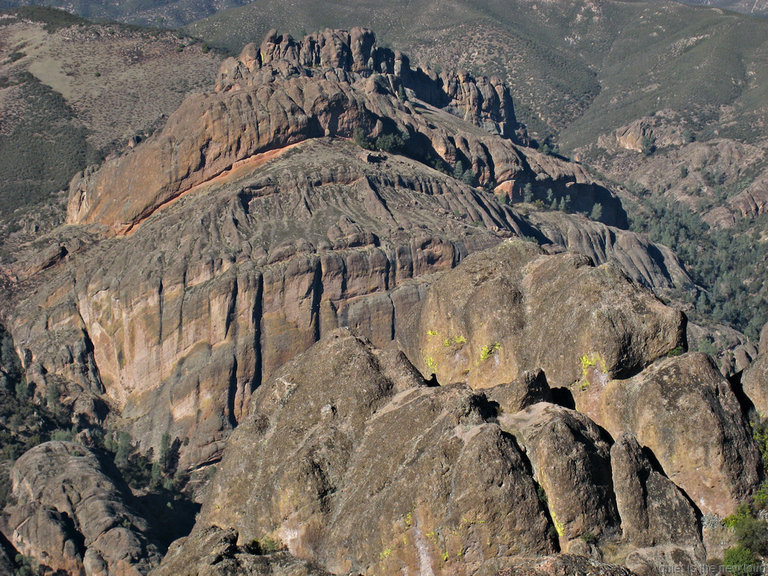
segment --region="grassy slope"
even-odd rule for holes
[[[109,153],[120,150],[132,136],[152,131],[177,107],[188,92],[211,86],[222,56],[212,53],[202,54],[201,45],[174,33],[111,25],[96,25],[63,12],[40,8],[21,8],[0,20],[0,195],[0,237],[4,255],[9,247],[7,234],[26,228],[33,234],[62,220],[59,190],[66,188],[75,173]]]

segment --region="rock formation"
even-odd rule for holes
[[[249,417],[234,433],[197,525],[233,527],[242,543],[269,537],[281,541],[293,555],[322,563],[334,573],[365,572],[394,573],[405,569],[449,573],[458,564],[477,570],[486,560],[499,556],[546,553],[555,549],[548,534],[548,521],[523,458],[515,442],[490,422],[494,412],[483,396],[477,396],[464,386],[429,387],[401,354],[379,352],[347,333],[331,335],[284,367],[255,393]]]
[[[746,498],[758,481],[760,470],[760,458],[737,398],[730,386],[707,356],[701,353],[690,353],[660,360],[638,375],[626,380],[610,380],[601,367],[590,368],[582,383],[572,388],[576,407],[606,429],[615,437],[625,432],[633,434],[640,444],[652,450],[665,474],[686,493],[702,512],[723,517],[733,512],[738,504]]]
[[[665,544],[687,544],[700,547],[701,541],[695,509],[677,486],[658,470],[643,452],[636,439],[628,434],[622,434],[613,445],[610,456],[613,475],[613,484],[616,495],[616,501],[625,537],[640,547],[650,547]]]
[[[11,475],[14,504],[6,509],[3,530],[20,553],[33,558],[41,565],[55,572],[60,570],[68,574],[79,575],[119,574],[129,576],[145,574],[160,558],[159,549],[151,539],[149,525],[127,505],[125,496],[105,471],[96,455],[77,443],[49,442],[38,446],[23,455],[14,465]]]
[[[686,318],[651,294],[692,284],[673,254],[617,227],[627,223],[620,201],[579,166],[523,147],[508,89],[495,80],[412,69],[406,56],[378,47],[370,31],[316,33],[300,41],[274,34],[223,63],[215,91],[190,96],[156,135],[71,181],[67,225],[40,239],[3,272],[13,289],[3,303],[0,378],[21,371],[37,403],[58,390],[61,405],[79,428],[114,427],[129,431],[145,454],[170,437],[180,449],[179,470],[197,474],[203,507],[191,535],[171,547],[156,574],[484,574],[625,573],[623,568],[599,564],[610,544],[627,552],[626,563],[641,570],[701,561],[700,515],[728,515],[759,484],[759,457],[736,395],[705,355],[685,353]],[[12,472],[13,492],[1,530],[18,551],[69,573],[144,573],[157,565],[163,548],[132,504],[132,498],[95,451],[70,443],[43,443],[17,460]],[[538,198],[567,193],[580,210],[600,202],[603,224],[572,215],[515,210],[506,202],[528,192]],[[591,561],[557,552],[591,554]]]
[[[67,218],[70,223],[100,222],[118,233],[126,233],[161,206],[217,176],[238,169],[237,163],[247,159],[258,164],[259,156],[307,139],[325,136],[352,137],[356,129],[373,138],[386,134],[403,134],[407,139],[406,150],[423,160],[452,167],[458,161],[464,162],[481,184],[509,182],[520,187],[527,181],[537,185],[584,186],[603,199],[605,213],[615,221],[626,222],[626,217],[616,198],[603,188],[595,186],[583,168],[518,147],[473,125],[492,126],[495,132],[508,135],[516,126],[510,95],[502,84],[475,80],[466,74],[440,80],[410,67],[407,58],[377,47],[372,32],[356,28],[350,32],[328,31],[297,42],[287,36],[269,35],[260,47],[250,43],[238,58],[223,62],[216,92],[190,96],[169,119],[162,132],[127,154],[109,161],[98,170],[73,179]],[[432,121],[447,115],[452,110],[468,121],[460,129],[450,120]],[[406,90],[424,103],[402,97]],[[430,106],[444,106],[444,112]]]
[[[521,444],[531,462],[534,477],[547,495],[547,506],[563,550],[567,551],[572,541],[588,534],[594,537],[617,531],[620,523],[615,500],[611,476],[610,439],[602,430],[585,416],[569,409],[542,402],[516,414],[503,416],[499,421],[502,428],[512,433]]]
[[[183,441],[182,468],[195,468],[217,461],[228,433],[246,412],[250,393],[277,368],[337,326],[350,326],[382,347],[395,338],[433,274],[450,269],[470,253],[517,235],[554,243],[522,215],[482,191],[423,164],[447,168],[460,161],[483,182],[502,182],[517,191],[526,182],[604,196],[605,213],[621,221],[623,211],[613,195],[590,179],[581,167],[519,146],[482,130],[477,124],[504,134],[516,124],[508,95],[500,85],[466,75],[436,77],[410,68],[405,57],[377,47],[370,31],[327,32],[298,41],[273,35],[223,63],[217,91],[190,96],[158,134],[72,181],[68,226],[41,240],[32,254],[20,258],[13,271],[16,280],[35,289],[17,290],[8,325],[38,398],[44,398],[49,381],[63,381],[64,400],[78,418],[98,425],[110,406],[144,450],[157,446],[164,432]],[[644,246],[605,245],[596,235],[592,256],[624,262],[660,288],[678,281],[672,259]],[[369,138],[399,134],[407,138],[400,155],[365,151],[347,140],[358,128]],[[104,224],[121,238],[103,238],[104,227],[83,225],[90,222]],[[470,117],[471,123],[455,117],[448,110]],[[605,227],[603,235],[623,234]]]
[[[768,418],[768,324],[762,328],[760,337],[759,352],[755,359],[744,372],[741,381],[744,393],[752,404],[759,418],[764,419]]]
[[[609,377],[629,375],[642,369],[655,359],[684,344],[684,319],[681,313],[665,307],[649,293],[632,284],[617,268],[607,264],[596,269],[588,258],[570,253],[548,256],[533,242],[504,242],[489,252],[467,258],[464,265],[444,275],[434,283],[415,315],[409,330],[403,332],[402,342],[412,362],[425,374],[435,373],[440,383],[465,381],[474,387],[489,387],[513,380],[521,371],[542,368],[551,387],[569,386],[580,380],[588,366],[598,366]]]

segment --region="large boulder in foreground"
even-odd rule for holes
[[[675,484],[654,467],[651,459],[645,454],[635,438],[629,434],[622,434],[613,445],[610,452],[614,487],[618,509],[621,518],[623,535],[629,542],[641,548],[669,544],[685,545],[701,549],[701,539],[696,511],[690,502]]]
[[[433,284],[403,342],[409,358],[425,374],[435,374],[440,383],[467,382],[472,388],[482,388],[513,381],[521,371],[542,368],[551,386],[567,386],[581,379],[587,366],[599,365],[609,377],[622,377],[638,372],[657,358],[685,344],[685,319],[682,313],[665,306],[648,291],[633,283],[610,263],[596,268],[587,257],[571,253],[547,255],[534,243],[512,240],[475,256],[468,257],[461,266],[445,274]]]
[[[665,475],[684,491],[704,514],[715,514],[721,517],[731,514],[759,482],[760,457],[736,396],[727,380],[721,375],[708,356],[701,353],[689,353],[660,360],[633,378],[608,381],[606,375],[593,371],[583,384],[572,389],[576,407],[606,429],[617,439],[624,431],[633,434],[639,443],[652,451]]]
[[[614,499],[611,472],[610,449],[610,437],[587,417],[572,410],[544,402],[540,402],[514,415],[502,415],[499,419],[500,425],[515,436],[530,460],[535,478],[546,494],[547,504],[563,550],[569,550],[571,541],[589,535],[595,537],[618,530],[620,522]]]
[[[127,504],[125,496],[106,473],[95,454],[80,444],[54,441],[42,444],[30,450],[18,459],[11,472],[13,505],[7,507],[3,531],[19,553],[35,558],[41,565],[70,574],[140,576],[160,560],[159,550],[148,535],[149,528],[145,520],[133,512]]]
[[[540,555],[555,551],[552,530],[526,462],[513,438],[497,427],[493,404],[463,385],[429,388],[401,353],[376,351],[364,342],[342,331],[319,343],[285,367],[253,395],[251,416],[234,431],[195,530],[216,526],[236,529],[241,543],[270,538],[282,543],[295,557],[317,561],[332,573],[396,573],[449,574],[459,569],[474,573],[488,562],[517,555]]]

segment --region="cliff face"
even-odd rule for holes
[[[192,466],[218,458],[223,432],[239,421],[250,395],[266,375],[339,325],[353,326],[382,346],[391,341],[421,292],[421,276],[452,268],[469,252],[492,245],[507,235],[520,234],[527,226],[511,209],[497,205],[488,196],[437,172],[424,173],[419,163],[398,157],[382,156],[369,164],[349,142],[306,141],[262,164],[259,170],[236,171],[197,189],[142,224],[128,237],[109,240],[73,256],[58,269],[45,271],[36,295],[19,304],[16,337],[29,350],[27,370],[37,382],[58,373],[94,394],[104,393],[146,447],[157,444],[164,430],[189,441],[184,462]],[[59,352],[59,342],[67,342],[68,348]]]
[[[298,41],[273,34],[222,64],[216,91],[190,96],[168,121],[163,130],[134,149],[72,180],[68,217],[71,225],[42,241],[44,248],[16,266],[14,276],[35,286],[35,292],[20,292],[11,325],[25,368],[41,397],[52,378],[65,381],[66,399],[80,418],[100,422],[99,402],[105,399],[144,448],[157,447],[164,432],[185,440],[182,464],[190,469],[219,459],[226,433],[242,418],[251,392],[278,367],[337,326],[350,326],[380,346],[394,340],[428,282],[428,275],[450,269],[470,253],[511,236],[529,236],[552,242],[526,218],[486,193],[425,165],[424,161],[450,172],[456,162],[503,194],[518,194],[525,183],[584,193],[585,201],[603,200],[608,222],[624,218],[619,201],[576,165],[523,148],[502,137],[517,127],[508,90],[495,80],[477,79],[465,74],[434,76],[411,68],[406,57],[377,47],[372,33],[359,29],[350,32],[330,31]],[[356,130],[369,139],[398,136],[398,155],[363,150],[347,140]],[[638,251],[610,245],[592,255],[600,262],[612,257],[635,260]],[[665,269],[649,283],[677,282]]]
[[[593,182],[581,167],[516,147],[512,142],[492,136],[485,129],[507,136],[517,127],[508,91],[501,83],[485,80],[475,81],[469,74],[434,78],[419,70],[411,70],[406,57],[377,47],[371,32],[357,28],[350,33],[329,31],[317,36],[310,35],[301,42],[271,34],[260,47],[247,45],[239,58],[223,62],[216,92],[190,96],[170,118],[163,131],[132,152],[108,162],[96,172],[72,180],[67,221],[73,223],[101,222],[120,234],[128,232],[159,207],[199,185],[234,168],[241,160],[257,161],[255,156],[312,138],[325,136],[352,137],[356,128],[372,138],[391,133],[406,136],[405,152],[422,160],[452,168],[459,161],[483,184],[509,183],[519,189],[529,181],[539,187],[587,185]],[[617,200],[605,189],[592,184],[593,193],[602,199],[607,221],[626,222],[626,217]],[[452,111],[466,121],[457,123]]]
[[[638,566],[676,555],[689,563],[701,561],[700,513],[727,515],[759,482],[757,453],[731,387],[697,354],[664,359],[685,350],[685,318],[636,283],[662,291],[692,284],[673,254],[615,226],[627,218],[618,199],[577,165],[527,149],[504,136],[521,138],[507,89],[494,80],[413,70],[405,56],[378,47],[368,30],[329,31],[297,41],[274,34],[223,63],[215,91],[190,96],[157,135],[71,181],[68,225],[41,239],[4,272],[13,290],[3,318],[36,401],[58,389],[62,406],[81,428],[108,426],[129,431],[143,452],[159,448],[166,433],[179,446],[179,470],[197,472],[223,460],[192,536],[172,548],[159,574],[399,572],[493,574],[597,569],[625,573],[584,559],[520,560],[566,551],[600,557],[594,537],[631,548]],[[77,574],[98,551],[101,564],[146,572],[161,552],[117,486],[107,486],[97,455],[54,443],[16,463],[7,533],[15,546],[39,557],[57,546],[56,565]],[[50,479],[83,465],[100,490],[87,483],[73,492],[119,511],[137,530],[112,533],[68,520],[82,512],[47,484],[33,491],[35,462],[50,454]],[[581,206],[601,202],[604,224],[557,212],[517,211],[506,202],[527,193],[546,198],[550,188]],[[721,431],[695,450],[696,436],[669,406],[685,404],[687,417]],[[669,507],[676,522],[668,528],[637,497],[650,484],[660,490],[653,506]],[[275,539],[288,549],[272,559],[257,559],[255,540]],[[114,536],[133,544],[110,555],[102,544]],[[656,434],[648,421],[662,422],[664,434]],[[615,539],[626,524],[628,539]]]

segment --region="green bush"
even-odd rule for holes
[[[757,573],[759,566],[756,566],[756,558],[753,552],[747,548],[741,545],[730,548],[725,551],[723,562],[728,573],[734,576],[745,576]]]
[[[737,541],[746,548],[760,555],[765,555],[768,551],[768,525],[765,521],[749,516],[741,521],[734,527],[734,531]]]

